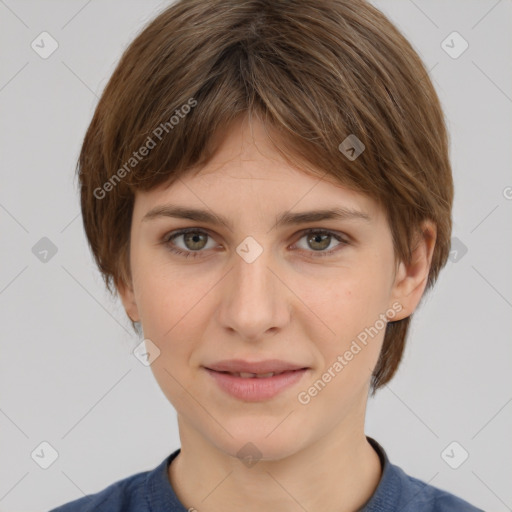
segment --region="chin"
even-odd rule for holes
[[[300,427],[289,424],[285,427],[273,418],[263,421],[262,419],[246,418],[248,420],[224,423],[227,429],[233,437],[225,433],[221,437],[211,441],[219,449],[230,456],[242,459],[269,461],[283,459],[292,455],[298,451],[302,441],[297,435],[300,431]]]

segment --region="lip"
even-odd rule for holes
[[[297,384],[309,370],[309,368],[279,360],[269,360],[252,363],[240,360],[222,361],[204,368],[217,384],[221,390],[235,398],[249,402],[255,402],[269,400],[289,388]],[[263,374],[273,372],[280,373],[271,377],[257,377],[243,378],[226,372],[238,372]]]
[[[270,359],[257,362],[251,362],[239,359],[233,359],[229,360],[224,360],[204,366],[208,369],[220,372],[227,372],[238,373],[243,372],[250,373],[263,374],[272,372],[277,373],[288,371],[299,370],[307,367],[303,365],[293,363],[278,359]]]

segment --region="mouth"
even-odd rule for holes
[[[217,385],[218,389],[224,393],[236,399],[248,402],[260,402],[269,400],[283,393],[299,383],[310,368],[300,368],[289,370],[261,373],[226,371],[220,371],[204,367],[206,371]]]
[[[268,374],[279,374],[288,371],[300,370],[308,367],[304,365],[294,363],[279,359],[270,359],[252,362],[244,359],[231,359],[216,362],[204,366],[208,369],[222,373],[234,374],[238,376],[245,376],[249,378],[261,376],[264,377]]]
[[[298,370],[286,370],[288,371],[274,372],[263,373],[257,374],[259,373],[241,372],[232,372],[222,371],[217,373],[222,373],[230,375],[236,377],[247,379],[258,378],[258,379],[267,378],[273,377],[277,375],[281,375],[284,373],[289,373],[295,371],[300,371]],[[216,370],[211,370],[214,371]]]

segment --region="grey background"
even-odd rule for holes
[[[131,353],[140,340],[135,336],[118,300],[109,298],[87,248],[82,227],[74,171],[80,145],[98,99],[124,48],[168,2],[146,1],[0,1],[0,48],[1,166],[0,213],[1,231],[0,308],[2,328],[0,367],[0,511],[42,511],[87,494],[97,492],[117,480],[154,467],[179,445],[175,414],[151,374]],[[368,403],[367,432],[384,446],[392,461],[413,476],[455,493],[485,510],[512,511],[512,413],[511,274],[512,186],[511,165],[512,75],[511,1],[382,0],[374,2],[398,25],[425,61],[446,111],[451,138],[451,153],[456,186],[454,224],[455,249],[433,292],[428,295],[414,320],[402,366],[394,380]],[[42,31],[48,31],[60,46],[48,59],[42,59],[30,46]],[[459,31],[470,47],[455,60],[440,45],[452,31]],[[455,440],[470,454],[468,460],[453,470],[440,455]],[[30,455],[45,440],[58,452],[58,459],[43,470]],[[57,253],[42,263],[31,249],[45,236],[57,247]],[[448,454],[456,461],[460,448]]]

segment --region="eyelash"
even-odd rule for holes
[[[190,256],[194,258],[200,256],[200,253],[206,252],[202,250],[194,251],[185,251],[176,247],[170,243],[171,241],[180,236],[189,233],[196,233],[203,234],[211,238],[211,235],[206,231],[196,228],[188,228],[175,231],[170,233],[165,236],[163,242],[167,249],[171,252],[187,258]],[[314,254],[313,258],[330,256],[344,246],[349,245],[348,241],[335,233],[331,231],[323,229],[313,228],[301,232],[300,240],[305,236],[311,234],[325,234],[330,235],[341,243],[334,248],[328,251],[306,251]]]

